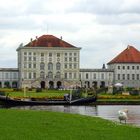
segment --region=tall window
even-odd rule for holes
[[[28,77],[30,80],[32,77],[32,73],[30,71]]]
[[[104,79],[104,73],[101,74],[101,79]]]
[[[137,80],[139,80],[140,78],[138,73],[137,76]]]
[[[48,70],[53,70],[53,65],[50,61],[48,64]]]
[[[41,53],[41,57],[44,57],[44,53]]]
[[[36,73],[33,73],[33,78],[36,79]]]
[[[88,77],[88,73],[86,73],[86,79],[88,79],[89,75]]]
[[[49,53],[49,57],[52,57],[52,53]]]
[[[48,78],[53,78],[53,73],[52,72],[48,72]]]
[[[74,79],[78,78],[77,77],[77,74],[75,72],[74,74]]]
[[[42,70],[40,73],[40,78],[44,78],[45,76],[45,74]]]
[[[135,74],[132,74],[132,80],[135,80]]]
[[[61,76],[60,72],[57,72],[56,74],[56,78],[60,78],[61,77],[60,74]]]
[[[57,57],[60,57],[60,53],[57,53]]]
[[[118,80],[120,80],[120,74],[118,74]]]
[[[72,73],[69,73],[69,78],[72,79]]]
[[[118,69],[120,69],[120,66],[118,66]]]
[[[44,62],[41,62],[40,65],[40,70],[44,70],[45,69],[45,65]]]
[[[33,64],[33,68],[36,68],[36,64]]]
[[[93,78],[96,79],[96,74],[94,72]]]
[[[135,68],[135,66],[132,66],[133,71]]]
[[[130,76],[131,75],[127,74],[127,80],[130,80]]]
[[[67,79],[67,73],[65,73],[65,79]]]
[[[61,65],[58,61],[58,63],[56,63],[56,70],[60,70],[61,69]]]
[[[29,68],[32,68],[32,64],[29,63]]]
[[[125,74],[122,74],[122,79],[125,80]]]

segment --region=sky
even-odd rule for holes
[[[68,0],[5,0],[0,0],[0,57],[1,55],[0,64],[1,68],[17,67],[17,54],[16,50],[21,43],[24,45],[29,42],[31,38],[35,39],[36,36],[40,36],[46,34],[50,34],[55,36],[59,38],[62,36],[65,41],[75,46],[82,48],[80,52],[80,68],[101,68],[104,62],[106,64],[122,51],[127,48],[128,45],[131,45],[135,47],[140,51],[140,0]]]

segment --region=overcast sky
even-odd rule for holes
[[[35,39],[35,36],[40,36],[44,34],[51,34],[57,37],[62,36],[64,40],[78,47],[82,47],[81,54],[80,68],[101,68],[103,63],[107,63],[123,50],[129,45],[135,46],[136,48],[140,50],[140,0],[0,0],[0,63],[0,67],[17,67],[17,54],[16,50],[21,42],[22,43],[25,44],[29,42],[31,38]]]

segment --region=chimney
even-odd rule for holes
[[[60,39],[62,40],[63,39],[61,35]]]
[[[102,69],[106,69],[105,64],[103,64]]]

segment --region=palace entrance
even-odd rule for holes
[[[40,84],[42,89],[45,89],[45,81],[41,81],[41,83]]]
[[[54,82],[52,81],[49,82],[49,87],[50,89],[54,89]]]

